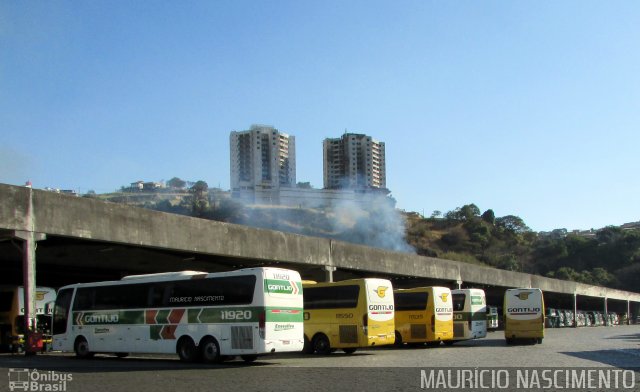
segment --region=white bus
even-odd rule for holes
[[[238,355],[246,361],[253,361],[260,355],[277,352],[289,352],[302,351],[304,344],[302,283],[297,271],[274,268],[253,268],[221,273],[209,273],[189,271],[131,276],[115,281],[70,285],[59,289],[53,317],[53,350],[74,351],[78,357],[85,358],[97,353],[112,353],[123,357],[130,353],[177,353],[181,360],[191,362],[198,360],[212,362]]]
[[[451,291],[453,299],[454,336],[453,340],[456,341],[473,339],[486,337],[487,331],[486,299],[484,291],[480,289],[457,289]]]

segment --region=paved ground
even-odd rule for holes
[[[319,391],[326,390],[367,391],[420,390],[423,372],[435,368],[461,371],[481,367],[516,370],[514,368],[567,367],[576,369],[597,368],[602,370],[633,369],[634,381],[633,389],[626,389],[620,383],[619,390],[640,390],[640,325],[570,329],[547,329],[545,341],[541,345],[505,346],[502,332],[492,332],[484,339],[459,343],[451,347],[423,348],[380,348],[373,350],[361,350],[350,356],[337,352],[328,356],[307,356],[292,354],[264,357],[249,366],[238,360],[219,365],[185,364],[178,361],[176,356],[135,356],[123,359],[100,355],[90,360],[80,360],[69,354],[52,353],[30,357],[19,355],[0,355],[0,391],[9,389],[10,369],[37,369],[38,377],[43,378],[38,383],[40,390],[95,391],[228,391],[238,390],[255,391]],[[579,390],[616,390],[596,387]],[[513,378],[508,390],[523,390],[514,387]],[[462,390],[474,390],[468,386]],[[18,377],[12,372],[12,379]]]

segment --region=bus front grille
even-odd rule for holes
[[[357,332],[358,329],[356,325],[344,325],[339,327],[339,334],[341,343],[358,343],[358,339]]]
[[[412,340],[413,339],[426,339],[426,325],[424,324],[411,324],[411,331],[410,331]]]
[[[251,326],[231,326],[231,341],[232,349],[253,349],[253,332]]]

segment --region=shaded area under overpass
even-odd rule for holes
[[[415,287],[425,285],[476,287],[486,289],[490,304],[500,304],[505,287],[541,287],[547,302],[562,308],[576,300],[590,310],[601,310],[606,302],[617,308],[629,307],[637,314],[640,294],[440,259],[387,251],[323,238],[309,237],[169,214],[123,205],[0,184],[0,283],[22,284],[24,274],[22,268],[27,243],[33,248],[33,266],[38,284],[56,287],[75,282],[116,279],[129,274],[183,270],[223,271],[240,268],[268,265],[298,270],[305,279],[324,280],[329,276],[338,281],[354,277],[375,276],[390,278],[396,287]]]

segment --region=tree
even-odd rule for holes
[[[480,215],[480,210],[476,205],[472,203],[472,204],[465,205],[460,209],[461,217],[465,220],[469,220]]]
[[[167,181],[167,186],[169,186],[171,188],[179,189],[183,189],[186,185],[186,181],[176,177],[174,177]]]
[[[206,182],[202,181],[197,181],[191,189],[193,195],[192,211],[193,215],[197,217],[205,217],[207,213],[207,209],[209,208],[209,202],[206,196],[206,192],[208,191],[208,186]]]
[[[192,186],[191,191],[196,195],[201,195],[207,192],[208,190],[208,185],[205,181],[199,180]]]
[[[439,210],[434,210],[431,215],[431,218],[434,219],[442,217],[442,212]]]
[[[462,221],[467,220],[480,215],[480,210],[474,203],[466,205],[459,207],[452,211],[450,211],[445,214],[445,218],[449,220]]]
[[[482,214],[481,219],[486,222],[490,224],[490,225],[494,225],[496,219],[494,211],[492,209],[488,209]]]
[[[517,234],[521,234],[525,232],[531,231],[531,230],[520,217],[512,215],[506,215],[508,216],[501,217],[496,219],[496,226],[512,232]]]

